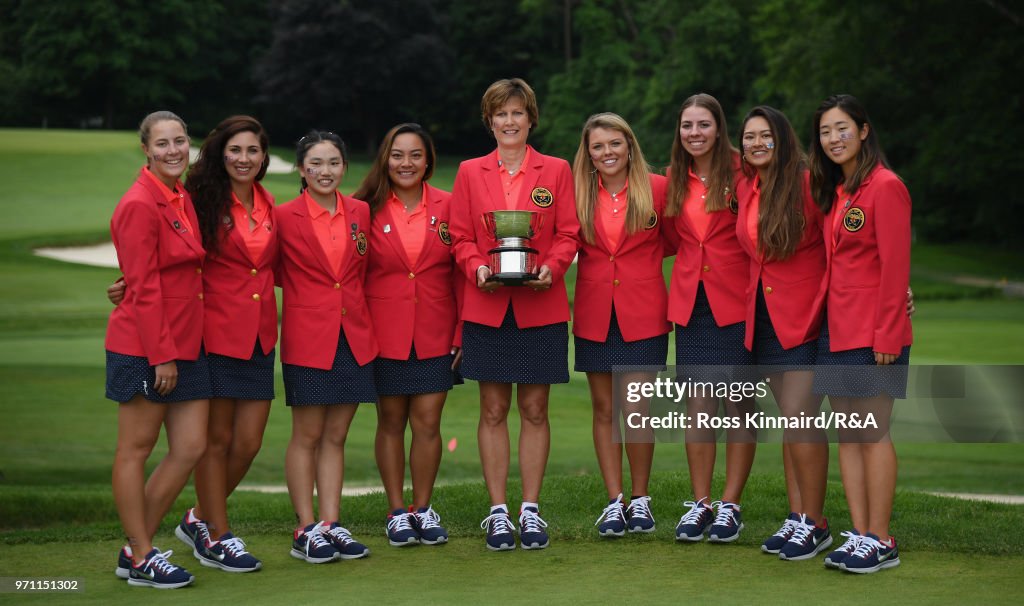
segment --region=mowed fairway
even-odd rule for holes
[[[893,527],[903,552],[901,568],[864,578],[823,570],[819,560],[787,564],[757,551],[759,541],[774,530],[786,513],[778,443],[761,445],[744,502],[745,533],[736,545],[677,545],[671,535],[688,493],[682,444],[658,444],[652,490],[657,535],[598,542],[591,526],[606,502],[591,444],[589,396],[584,376],[574,373],[572,382],[551,389],[552,451],[541,509],[552,528],[553,547],[541,553],[488,554],[477,524],[487,511],[476,447],[477,397],[472,382],[451,392],[443,422],[443,442],[456,439],[457,448],[444,454],[434,505],[454,537],[451,545],[394,550],[383,541],[384,498],[378,494],[344,499],[342,521],[374,550],[368,560],[313,567],[287,557],[292,514],[286,495],[238,492],[229,503],[234,525],[266,567],[255,575],[231,575],[200,567],[171,533],[175,520],[195,496],[188,487],[166,520],[156,542],[197,575],[197,586],[173,593],[128,589],[112,575],[121,534],[108,485],[116,428],[116,404],[104,399],[103,333],[110,306],[103,291],[119,272],[40,259],[31,254],[36,246],[98,242],[107,238],[111,211],[143,162],[134,134],[0,129],[0,284],[0,386],[0,576],[71,576],[85,579],[85,593],[35,599],[73,603],[145,600],[272,603],[354,599],[404,603],[679,601],[758,602],[947,602],[952,600],[1019,603],[1024,575],[1024,507],[963,502],[920,494],[923,490],[1024,494],[1024,448],[1019,444],[896,444],[902,463]],[[1024,301],[997,298],[919,301],[915,323],[914,363],[1023,363]],[[281,399],[274,405],[263,448],[244,484],[283,487],[283,460],[291,419]],[[346,486],[379,484],[373,457],[374,409],[366,405],[356,416],[346,451]],[[849,525],[834,451],[827,509],[836,536]],[[272,175],[264,182],[281,203],[295,196],[298,178],[294,175]],[[352,192],[369,164],[355,159],[342,190]],[[452,159],[439,172],[434,184],[449,190],[457,163]],[[915,273],[934,281],[935,268],[915,266]],[[993,266],[991,276],[1015,275]],[[931,250],[925,259],[947,259]],[[289,160],[286,144],[276,152]]]

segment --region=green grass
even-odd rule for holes
[[[787,582],[809,583],[816,601],[850,601],[864,585],[847,575],[826,573],[817,563],[786,565],[760,555],[755,546],[785,515],[779,444],[761,444],[744,502],[747,528],[738,546],[674,545],[670,533],[688,491],[683,444],[657,445],[652,486],[659,529],[657,536],[605,542],[594,539],[592,523],[603,506],[603,492],[591,442],[589,396],[584,376],[574,373],[570,384],[553,386],[551,400],[552,449],[542,504],[556,543],[545,553],[487,554],[477,525],[487,505],[476,445],[477,391],[472,383],[451,392],[441,427],[445,443],[456,437],[458,448],[444,453],[435,503],[456,540],[441,549],[392,550],[381,541],[384,498],[378,494],[344,499],[344,520],[375,552],[369,560],[314,568],[285,555],[292,512],[286,495],[241,492],[231,497],[232,520],[267,566],[259,575],[226,575],[193,566],[198,587],[181,592],[147,592],[146,600],[233,602],[243,588],[246,602],[265,603],[356,595],[379,596],[389,602],[477,602],[494,598],[481,587],[519,588],[521,579],[537,579],[550,603],[636,599],[646,602],[676,602],[688,595],[714,596],[720,601],[784,601]],[[116,405],[103,398],[103,335],[110,308],[103,292],[118,271],[67,264],[33,256],[35,246],[98,242],[108,237],[109,214],[143,162],[133,133],[0,130],[0,210],[8,220],[0,226],[0,383],[4,389],[0,405],[0,576],[73,573],[86,579],[86,593],[34,600],[110,603],[127,595],[110,572],[121,533],[108,486],[115,439]],[[969,587],[973,601],[1009,602],[1024,575],[1024,548],[1019,530],[1024,508],[954,501],[921,494],[923,490],[1024,494],[1024,444],[896,444],[901,463],[894,526],[905,554],[901,568],[872,578],[872,601],[945,601]],[[1020,364],[1024,359],[1024,302],[972,287],[949,286],[947,275],[964,272],[991,278],[1021,278],[1019,257],[962,246],[915,246],[915,364]],[[283,485],[283,455],[292,421],[280,400],[273,407],[262,450],[245,481],[247,485]],[[379,484],[373,457],[374,409],[365,405],[356,416],[346,452],[346,485]],[[849,525],[833,451],[827,509],[837,532]],[[166,519],[158,543],[177,550],[179,564],[191,561],[169,534],[176,517],[194,498],[189,487]],[[297,175],[271,175],[264,181],[280,203],[296,196]],[[369,167],[368,158],[353,158],[343,191],[352,192]],[[458,161],[445,158],[433,182],[450,189]],[[708,589],[711,574],[742,578],[742,583]],[[638,565],[651,579],[645,586],[630,584]],[[434,581],[423,567],[442,563],[444,572]],[[514,411],[510,419],[514,449],[519,419]],[[519,498],[514,467],[510,501]],[[154,465],[166,448],[160,443],[150,462]],[[64,544],[55,562],[52,549],[57,541]],[[720,456],[717,483],[725,469]],[[566,277],[571,294],[574,271]]]

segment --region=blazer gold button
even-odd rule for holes
[[[704,273],[705,272],[709,272],[710,271],[710,267],[708,265],[704,265],[702,269]]]
[[[252,270],[251,268],[250,274],[253,276],[257,276],[258,272],[259,271],[255,268],[253,268]]]
[[[414,279],[415,275],[415,274],[411,272],[408,274],[408,278],[410,279]]]
[[[613,285],[617,286],[620,284],[620,280],[616,279],[613,280]]]
[[[343,316],[347,314],[347,312],[346,308],[342,308],[341,311],[341,315],[343,315]]]
[[[770,286],[765,288],[765,293],[767,294],[771,294],[773,291],[772,286],[771,288]]]
[[[198,295],[198,299],[201,300],[203,300],[204,296],[203,293],[199,293]]]
[[[334,283],[333,287],[335,288],[333,289],[340,289],[341,286],[340,283]]]
[[[260,296],[257,292],[252,295],[252,299],[256,301],[258,301],[260,300]]]
[[[614,256],[610,256],[609,259],[610,262],[614,262]]]
[[[202,274],[202,269],[201,267],[197,267],[196,269],[196,273],[198,274]]]

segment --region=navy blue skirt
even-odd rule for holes
[[[675,328],[676,348],[676,366],[681,370],[690,367],[704,367],[722,365],[737,367],[753,367],[754,361],[753,353],[747,350],[744,344],[745,334],[745,321],[721,327],[716,324],[702,281],[699,285],[693,310],[689,323],[685,327],[677,324]],[[738,368],[736,373],[729,372],[724,379],[737,378],[745,373]]]
[[[331,370],[327,370],[283,363],[282,367],[286,396],[286,405],[291,406],[369,403],[378,401],[374,381],[374,361],[361,366],[355,361],[342,328],[339,332],[338,344]]]
[[[135,356],[106,351],[106,397],[120,403],[128,402],[140,394],[152,402],[165,403],[207,399],[211,398],[211,385],[209,363],[205,351],[201,349],[196,361],[175,360],[178,372],[178,381],[171,393],[166,396],[160,396],[153,388],[155,377],[155,369],[144,356]]]
[[[668,348],[668,334],[630,342],[624,340],[617,321],[617,316],[613,305],[608,333],[605,342],[593,341],[574,335],[575,357],[574,369],[578,372],[612,372],[614,367],[619,366],[625,367],[654,366],[664,369]]]
[[[208,354],[213,397],[243,400],[274,400],[274,365],[276,357],[276,351],[272,349],[267,355],[263,353],[259,339],[257,338],[252,356],[248,359],[240,359],[212,353]]]
[[[441,392],[451,390],[454,384],[462,384],[462,378],[450,368],[455,356],[449,354],[425,359],[419,359],[413,345],[409,359],[400,360],[378,357],[374,362],[374,372],[377,395],[384,396],[411,395]]]
[[[501,326],[497,328],[466,321],[463,327],[463,359],[460,372],[467,379],[503,383],[544,384],[567,383],[569,379],[568,366],[568,328],[565,322],[523,329],[517,327],[510,303]]]
[[[829,350],[830,340],[827,317],[823,321],[818,344],[817,363],[813,385],[814,393],[837,397],[866,398],[886,394],[893,398],[900,399],[906,398],[906,389],[908,378],[910,346],[903,347],[900,354],[892,365],[879,366],[875,363],[874,354],[870,347],[834,352]]]
[[[758,365],[776,367],[764,370],[769,373],[780,372],[790,370],[810,370],[816,362],[817,352],[817,340],[812,340],[789,349],[785,349],[779,341],[767,309],[763,288],[759,282],[756,306],[756,319],[753,345],[755,360]]]

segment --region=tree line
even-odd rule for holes
[[[313,125],[339,131],[356,151],[371,151],[391,124],[412,119],[432,131],[443,154],[464,156],[488,151],[492,145],[479,117],[479,97],[490,81],[519,75],[535,86],[541,105],[540,125],[530,139],[540,150],[568,158],[575,152],[582,123],[592,112],[615,111],[631,122],[650,160],[658,167],[666,164],[679,103],[693,92],[713,93],[727,110],[734,140],[741,118],[751,106],[765,102],[787,113],[806,146],[813,109],[828,93],[849,92],[866,103],[891,163],[906,181],[915,201],[915,227],[918,238],[944,242],[971,239],[1021,249],[1016,233],[1024,202],[1013,189],[1023,175],[1016,147],[1024,132],[1020,116],[1024,59],[1023,13],[1017,4],[996,0],[865,0],[855,3],[818,0],[523,0],[278,0],[262,3],[222,0],[114,1],[0,0],[0,126],[133,128],[141,115],[160,106],[180,112],[200,136],[229,113],[254,113],[268,126],[276,144],[287,144]]]

